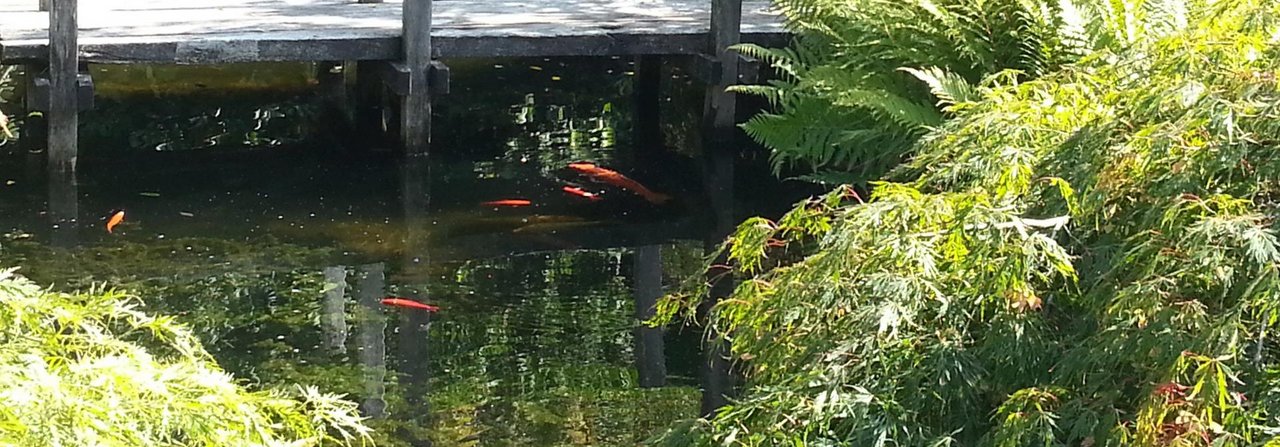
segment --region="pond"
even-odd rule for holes
[[[150,310],[171,315],[194,327],[225,369],[253,386],[314,385],[350,396],[372,420],[380,445],[491,446],[634,445],[670,423],[697,415],[700,332],[695,328],[642,328],[636,311],[681,281],[699,275],[709,228],[696,140],[702,87],[673,65],[663,70],[661,147],[635,132],[634,65],[626,60],[597,58],[453,61],[453,91],[437,101],[431,157],[411,163],[398,157],[385,139],[359,132],[351,71],[290,64],[213,67],[94,67],[97,107],[82,115],[77,221],[51,226],[39,153],[12,143],[0,147],[0,265],[22,265],[21,274],[61,290],[114,285],[142,296]],[[763,163],[744,157],[751,181],[739,185],[739,214],[774,211],[792,200],[796,192],[768,179]],[[584,161],[619,172],[653,193],[637,194],[634,185],[601,182],[568,165]],[[439,307],[437,312],[382,303],[391,296]],[[105,222],[121,210],[126,218],[108,233]]]

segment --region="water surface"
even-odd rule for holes
[[[360,402],[384,445],[489,446],[634,445],[662,427],[697,413],[696,364],[699,336],[694,328],[639,329],[635,302],[698,272],[708,228],[695,133],[701,89],[675,67],[664,71],[662,147],[636,147],[632,64],[618,59],[456,60],[452,93],[438,101],[432,156],[409,164],[382,138],[358,132],[351,73],[317,74],[309,64],[208,67],[94,67],[98,107],[82,116],[78,220],[52,229],[39,153],[19,144],[0,145],[0,265],[22,265],[21,274],[63,290],[106,284],[136,292],[152,311],[172,314],[194,327],[223,366],[253,386],[314,385]],[[658,206],[624,189],[591,181],[564,166],[586,160],[618,171],[675,200]],[[774,187],[756,181],[743,210],[787,203],[769,198]],[[378,301],[392,295],[440,306],[436,314],[382,305]],[[579,186],[601,196],[594,201],[564,193],[562,186]],[[128,217],[110,234],[103,227],[106,218],[121,209]],[[532,206],[485,206],[484,201],[526,199]],[[72,247],[53,244],[58,234],[74,235]]]

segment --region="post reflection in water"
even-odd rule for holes
[[[73,247],[79,244],[79,187],[75,170],[67,171],[50,168],[48,180],[48,217],[50,224],[52,245],[59,247]]]
[[[403,207],[405,234],[405,249],[402,264],[420,271],[429,268],[431,263],[428,243],[429,229],[423,224],[428,221],[431,193],[431,164],[426,156],[409,156],[404,160],[401,169],[401,202]],[[423,414],[430,414],[428,403],[429,339],[431,312],[422,310],[406,309],[400,313],[398,348],[399,352],[397,369],[401,378],[401,384],[405,390],[406,400]],[[421,294],[409,298],[422,302],[431,301],[433,297]],[[421,284],[421,288],[431,284]]]
[[[635,313],[638,323],[635,333],[635,359],[639,386],[645,388],[661,387],[666,385],[667,376],[664,348],[664,339],[663,328],[646,326],[644,322],[655,316],[657,303],[662,294],[662,268],[661,247],[656,245],[647,245],[635,249],[633,275],[635,306]]]
[[[386,391],[386,346],[385,331],[387,323],[380,301],[386,294],[385,263],[373,263],[357,267],[356,299],[359,305],[358,320],[359,328],[357,356],[363,375],[363,390],[360,406],[363,413],[372,418],[383,418],[386,414],[386,402],[384,398]]]
[[[346,266],[325,267],[323,274],[326,288],[323,295],[320,310],[320,323],[324,338],[324,348],[333,355],[346,353],[346,345],[348,333],[346,305],[347,273]]]

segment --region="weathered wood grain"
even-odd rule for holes
[[[77,47],[77,0],[53,0],[48,16],[49,28],[49,103],[48,112],[49,140],[48,153],[50,170],[74,173],[77,155],[78,103],[78,85],[77,78],[79,65]]]
[[[432,0],[404,0],[403,9],[403,35],[402,40],[403,62],[408,70],[408,79],[407,91],[401,99],[400,121],[401,143],[406,154],[415,156],[427,154],[430,144],[431,108],[428,72],[431,62]]]
[[[81,4],[80,43],[82,60],[98,63],[125,63],[129,62],[207,64],[232,62],[400,59],[401,1],[362,5],[346,0],[119,0]],[[688,54],[705,51],[710,19],[710,0],[445,0],[434,3],[432,18],[433,57],[538,56]],[[47,34],[44,16],[32,0],[0,0],[0,62],[38,61],[46,58]],[[741,29],[746,41],[777,39],[785,33],[781,20],[765,0],[750,0],[744,3]]]

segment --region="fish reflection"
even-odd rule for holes
[[[520,207],[533,205],[531,201],[522,199],[504,199],[502,200],[498,200],[483,202],[481,205],[495,207]]]

